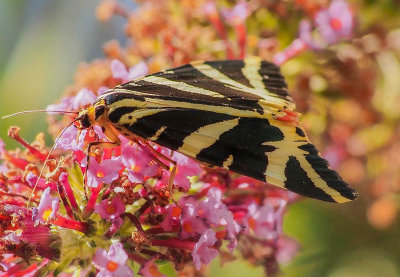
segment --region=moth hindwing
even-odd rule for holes
[[[115,131],[129,138],[140,137],[184,154],[199,161],[212,165],[226,168],[238,173],[284,188],[309,197],[332,202],[346,202],[357,198],[358,194],[346,184],[336,172],[329,168],[327,161],[323,159],[298,123],[298,114],[294,112],[295,106],[287,91],[286,82],[275,64],[255,58],[245,60],[233,60],[202,62],[196,62],[150,75],[115,87],[99,97],[92,107],[87,109],[94,123],[101,125],[109,138],[116,137]]]

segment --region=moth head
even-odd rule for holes
[[[97,124],[101,123],[103,116],[105,113],[106,109],[106,105],[103,100],[102,100],[85,109],[81,110],[75,120],[76,121],[75,126],[79,129],[86,129],[91,127],[95,124],[97,123]]]
[[[78,115],[75,119],[75,126],[79,129],[85,129],[90,128],[93,124],[93,120],[92,122],[90,114],[91,112],[90,107],[86,109],[80,111]]]

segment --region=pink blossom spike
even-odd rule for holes
[[[109,277],[113,276],[118,277],[130,277],[134,275],[133,271],[129,268],[126,264],[128,257],[121,243],[115,243],[110,246],[108,253],[103,249],[97,250],[93,259],[93,263],[95,267],[101,271],[96,276]]]
[[[218,254],[218,251],[212,247],[215,243],[217,241],[215,232],[211,229],[208,229],[200,238],[197,244],[196,244],[192,253],[193,260],[196,268],[198,270],[200,270],[202,264],[206,265],[210,263]]]

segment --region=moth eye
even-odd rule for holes
[[[82,128],[85,129],[91,127],[91,124],[89,118],[87,114],[84,114],[82,118],[79,120]]]

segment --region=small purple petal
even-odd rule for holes
[[[148,74],[148,67],[146,63],[144,62],[139,62],[139,63],[129,69],[128,80],[129,81],[134,80],[147,74]]]
[[[55,215],[59,208],[59,198],[57,197],[52,197],[50,193],[50,188],[46,188],[43,192],[43,193],[40,200],[38,208],[34,210],[36,211],[32,217],[32,220],[35,221],[35,225],[39,224],[40,223],[45,223],[48,219],[52,219]],[[46,218],[44,218],[46,212],[46,214],[50,211],[51,211],[50,215]]]
[[[105,183],[110,184],[119,177],[119,170],[122,168],[121,157],[114,157],[110,159],[104,160],[100,165],[95,159],[91,159],[89,164],[89,168],[87,172],[88,182],[88,186],[93,187],[97,187],[101,183]]]
[[[196,268],[198,270],[200,270],[202,264],[208,265],[218,254],[218,250],[211,248],[215,243],[217,241],[215,232],[211,229],[209,229],[205,231],[205,232],[200,238],[194,249],[192,253],[193,260]]]
[[[95,101],[97,97],[96,96],[92,91],[85,88],[83,89],[81,89],[74,98],[73,100],[72,107],[73,110],[77,110],[85,106],[90,105]]]
[[[124,80],[127,79],[129,74],[126,68],[126,67],[121,61],[114,59],[111,63],[111,69],[113,77],[114,78],[119,78]]]
[[[82,150],[84,144],[84,140],[87,132],[87,130],[82,130],[79,135],[79,139],[78,134],[79,130],[74,126],[70,126],[63,132],[62,136],[60,136],[57,140],[55,147],[64,150],[68,150],[77,151]]]

